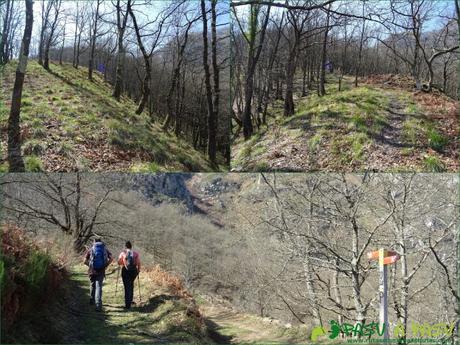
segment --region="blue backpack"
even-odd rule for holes
[[[108,261],[107,252],[104,243],[100,242],[98,242],[93,245],[91,255],[91,267],[96,270],[106,269],[105,268],[106,266]]]

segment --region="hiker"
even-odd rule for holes
[[[85,257],[84,264],[89,267],[88,272],[89,277],[91,282],[91,292],[90,305],[96,305],[96,311],[102,311],[102,289],[103,281],[105,277],[105,271],[108,266],[112,263],[113,259],[112,255],[100,238],[96,238],[91,248],[86,252]]]
[[[135,280],[138,275],[140,271],[140,261],[139,254],[132,250],[132,245],[130,241],[125,242],[125,249],[121,252],[119,256],[118,263],[122,268],[122,278],[124,286],[125,294],[125,309],[130,309],[132,302],[133,304],[134,285]]]

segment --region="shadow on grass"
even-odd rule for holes
[[[55,77],[59,79],[76,90],[81,93],[86,97],[89,97],[95,99],[99,102],[101,103],[111,111],[114,112],[119,112],[117,111],[121,110],[115,107],[107,101],[107,98],[102,96],[87,88],[70,80],[63,74],[62,75],[52,70],[47,71]],[[111,95],[107,95],[108,98]]]
[[[233,337],[228,335],[224,335],[220,333],[220,328],[218,324],[211,320],[207,319],[204,320],[205,324],[208,330],[208,336],[214,343],[219,344],[231,344],[232,342]]]
[[[107,319],[104,312],[96,312],[93,306],[89,306],[89,280],[86,274],[82,273],[71,273],[58,289],[53,294],[48,303],[41,303],[38,302],[33,305],[26,306],[24,313],[11,329],[5,330],[2,326],[2,331],[7,333],[2,335],[1,343],[32,343],[47,344],[70,343],[78,343],[91,342],[92,334],[102,327],[107,327]]]
[[[337,129],[340,127],[332,123],[328,123],[324,120],[337,119],[344,115],[343,114],[335,111],[327,110],[328,111],[323,111],[317,114],[317,116],[324,124],[316,124],[312,127],[311,121],[314,113],[306,113],[302,115],[294,116],[293,118],[286,121],[283,123],[290,129],[301,129],[305,131],[322,128],[331,129]],[[334,122],[337,123],[337,121]]]

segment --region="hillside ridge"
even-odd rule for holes
[[[352,77],[346,75],[340,81],[337,75],[332,74],[327,77],[326,96],[320,97],[311,89],[306,96],[296,95],[296,111],[294,115],[287,117],[283,115],[283,101],[279,99],[272,99],[268,108],[266,125],[261,125],[259,131],[246,142],[240,135],[235,141],[232,152],[232,171],[342,171],[353,172],[366,170],[390,172],[418,171],[429,172],[445,172],[458,170],[457,123],[457,106],[455,101],[437,92],[427,93],[414,90],[409,82],[401,76],[377,76],[361,80],[358,87],[354,86]]]

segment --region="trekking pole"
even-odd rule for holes
[[[120,266],[118,266],[118,270],[116,283],[115,298],[117,295],[118,284],[120,273]]]
[[[140,281],[140,273],[139,271],[138,278],[138,286],[139,296],[139,300],[141,303],[142,299],[141,301],[141,296]]]

